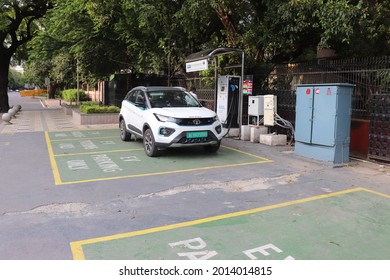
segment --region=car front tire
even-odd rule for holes
[[[146,129],[144,133],[143,138],[144,150],[147,156],[148,155],[150,157],[154,157],[158,155],[158,149],[156,146],[154,137],[152,132],[150,129]]]
[[[131,137],[131,133],[129,133],[126,129],[126,124],[123,118],[120,122],[120,137],[122,141],[130,141]]]

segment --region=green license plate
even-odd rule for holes
[[[198,132],[187,132],[186,137],[190,139],[195,138],[203,138],[208,136],[208,132],[206,131],[200,131]]]

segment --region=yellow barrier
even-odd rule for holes
[[[47,90],[41,89],[37,89],[39,90],[24,90],[20,91],[20,96],[30,96],[35,97],[36,95],[40,95],[47,94]]]

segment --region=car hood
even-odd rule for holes
[[[211,118],[216,116],[216,113],[204,107],[174,107],[170,108],[166,107],[164,108],[156,108],[152,109],[154,113],[176,118]]]

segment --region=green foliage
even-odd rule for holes
[[[120,108],[116,106],[100,106],[97,104],[89,104],[83,103],[80,107],[80,112],[87,114],[91,114],[108,113],[118,113],[120,112]]]
[[[9,72],[9,88],[23,88],[24,86],[24,79],[23,74],[11,68]]]
[[[99,106],[99,102],[95,101],[85,101],[81,103],[83,104],[81,105],[92,106]]]
[[[274,63],[314,58],[317,48],[333,48],[340,55],[348,56],[383,55],[390,54],[390,29],[389,25],[390,1],[378,0],[361,1],[335,0],[248,0],[244,1],[224,0],[154,0],[142,1],[136,0],[108,1],[96,0],[63,0],[56,5],[40,23],[41,29],[40,35],[30,44],[29,71],[42,80],[46,77],[65,87],[74,87],[76,79],[76,60],[79,66],[80,80],[94,86],[97,80],[104,79],[113,73],[122,71],[133,72],[175,74],[184,72],[184,58],[191,53],[210,48],[227,46],[245,49],[245,62],[248,68],[257,68],[258,64],[270,62]],[[5,19],[0,16],[0,22]]]
[[[366,1],[333,0],[329,1],[321,0],[299,0],[295,1],[278,1],[267,6],[267,12],[264,16],[261,29],[259,25],[251,26],[252,31],[247,35],[252,34],[248,39],[255,44],[255,35],[258,39],[257,49],[264,48],[263,56],[265,60],[276,61],[286,61],[305,56],[310,53],[315,53],[317,48],[332,48],[341,56],[352,56],[385,55],[390,53],[390,33],[380,29],[378,26],[389,25],[388,20],[386,25],[384,18],[388,18],[389,1],[376,0]],[[384,12],[378,15],[378,10]]]
[[[44,60],[30,60],[24,65],[25,75],[25,80],[30,83],[33,83],[41,88],[46,87],[45,83],[45,79],[50,68],[51,68],[49,62]]]
[[[77,89],[66,89],[68,90],[63,90],[61,93],[62,99],[63,99],[70,102],[77,101]],[[79,101],[88,100],[88,96],[86,94],[83,90],[79,89]]]

